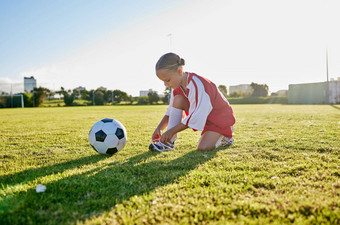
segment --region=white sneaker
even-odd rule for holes
[[[223,137],[221,141],[220,146],[224,147],[233,145],[234,141],[234,140],[231,136],[230,138],[228,137]]]
[[[172,142],[163,143],[161,142],[154,143],[152,142],[149,146],[149,150],[152,151],[156,151],[160,152],[174,150],[174,143]]]

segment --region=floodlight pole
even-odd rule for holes
[[[166,36],[169,37],[170,45],[170,52],[172,52],[172,34],[171,33]]]

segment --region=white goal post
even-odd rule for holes
[[[16,94],[12,95],[0,95],[0,97],[7,97],[11,98],[11,107],[13,107],[13,97],[21,97],[21,107],[24,108],[24,102],[23,95],[21,94]]]

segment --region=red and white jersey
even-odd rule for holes
[[[204,131],[207,130],[212,130],[220,133],[226,136],[230,136],[231,127],[235,122],[233,111],[227,100],[223,95],[218,89],[214,83],[207,79],[203,77],[197,75],[193,73],[186,73],[188,74],[186,90],[182,90],[180,87],[174,90],[172,94],[170,102],[170,106],[172,106],[173,95],[180,94],[187,98],[189,105],[189,109],[188,116],[181,122],[185,125],[196,130]]]

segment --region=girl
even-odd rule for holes
[[[225,146],[233,144],[232,131],[232,126],[235,122],[233,111],[228,102],[218,89],[215,84],[207,79],[193,73],[183,72],[183,68],[185,61],[176,54],[172,53],[167,53],[160,58],[156,65],[156,74],[158,78],[164,82],[165,86],[173,89],[169,106],[165,115],[155,130],[152,136],[152,142],[149,149],[155,151],[173,150],[175,141],[177,136],[177,133],[186,129],[189,127],[193,129],[202,131],[201,137],[198,144],[198,150],[211,150],[216,148],[220,143]],[[182,121],[183,111],[186,113],[187,117]],[[161,131],[167,127],[167,131],[161,135]]]

